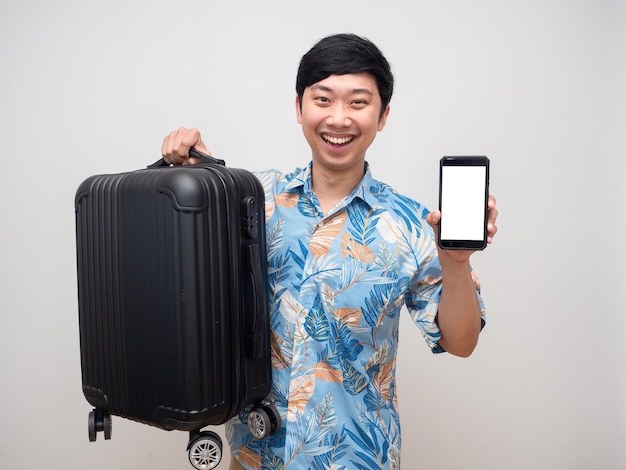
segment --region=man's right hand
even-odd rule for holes
[[[189,149],[192,147],[196,148],[197,150],[210,156],[212,155],[205,145],[201,138],[200,131],[194,128],[190,129],[181,128],[172,132],[164,139],[161,150],[163,158],[167,164],[180,164],[184,165],[200,163],[200,159],[189,157]]]

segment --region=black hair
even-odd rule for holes
[[[352,34],[336,34],[322,39],[309,50],[301,59],[296,80],[296,91],[301,103],[304,91],[308,87],[332,75],[341,75],[365,72],[372,74],[377,84],[382,103],[381,117],[391,99],[394,85],[394,79],[390,65],[378,47],[368,39]]]

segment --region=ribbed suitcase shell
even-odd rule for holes
[[[247,171],[216,165],[201,164],[192,166],[153,168],[115,175],[100,175],[87,178],[76,191],[76,215],[80,341],[83,389],[86,399],[95,407],[126,418],[167,429],[196,430],[208,425],[222,424],[250,404],[259,402],[269,394],[271,381],[264,216],[264,193],[258,180]]]

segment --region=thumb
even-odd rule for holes
[[[208,149],[200,137],[197,142],[193,145],[194,148],[199,151],[212,157],[212,153]]]
[[[426,217],[426,220],[430,226],[434,229],[438,229],[438,225],[441,218],[441,213],[439,210],[435,210],[435,211],[428,213]]]
[[[441,219],[441,212],[438,210],[428,213],[426,219],[427,223],[430,225],[434,232],[435,238],[437,241],[439,234],[438,235],[439,230],[439,223]]]

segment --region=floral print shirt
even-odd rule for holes
[[[433,352],[444,352],[438,344],[440,336],[436,318],[441,289],[441,273],[433,231],[425,220],[427,209],[373,178],[366,162],[364,178],[355,189],[325,216],[311,187],[311,165],[286,175],[274,170],[256,174],[265,189],[268,272],[272,336],[273,400],[282,418],[282,428],[275,434],[256,441],[248,431],[245,412],[226,424],[226,433],[233,453],[243,466],[250,469],[399,469],[401,442],[395,376],[400,311],[404,304]]]

